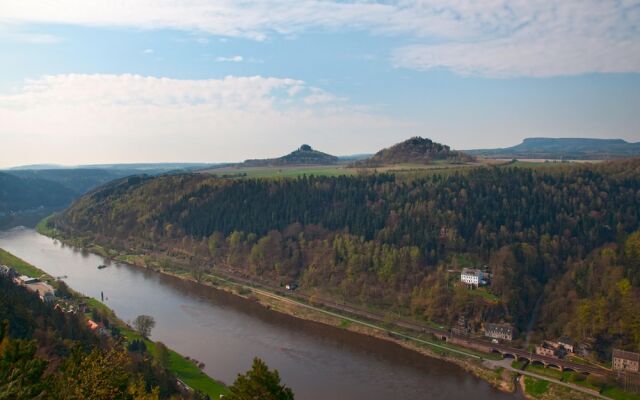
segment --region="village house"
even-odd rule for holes
[[[569,338],[565,336],[563,336],[556,341],[558,345],[562,347],[569,353],[574,353],[576,349],[576,342]]]
[[[512,326],[507,324],[503,324],[485,323],[484,326],[484,332],[485,336],[491,338],[496,339],[500,339],[509,341],[513,340],[514,334],[514,330]]]
[[[37,282],[40,281],[36,278],[34,278],[24,275],[22,275],[15,278],[14,277],[14,281],[18,284],[23,285],[25,285]]]
[[[548,341],[544,341],[543,343],[535,348],[536,354],[548,357],[559,358],[563,358],[567,353],[564,347],[557,342]]]
[[[460,278],[461,282],[468,285],[476,287],[486,285],[488,276],[481,270],[479,269],[464,268],[461,273]]]
[[[12,270],[14,269],[10,267],[5,265],[0,265],[0,276],[3,276],[11,278],[15,276],[15,270]]]
[[[43,302],[48,303],[53,302],[55,298],[55,290],[52,286],[45,282],[41,282],[38,278],[34,278],[24,275],[22,275],[14,278],[14,282],[19,285],[23,286],[29,291],[37,294]]]
[[[612,356],[612,362],[613,370],[620,371],[633,372],[637,373],[640,372],[640,354],[632,352],[622,350],[614,349]]]
[[[102,335],[105,336],[109,334],[107,330],[102,322],[96,322],[90,319],[88,320],[87,321],[87,325],[90,330],[98,335]]]
[[[50,303],[54,301],[55,297],[55,289],[50,285],[44,282],[37,281],[29,283],[24,286],[30,291],[38,294],[41,300],[46,303]]]

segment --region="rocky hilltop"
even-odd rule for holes
[[[473,157],[458,151],[451,150],[449,146],[435,142],[427,138],[417,137],[413,137],[405,141],[381,150],[370,158],[356,162],[354,166],[367,167],[398,164],[430,164],[436,161],[444,161],[454,163],[461,163],[473,161]]]
[[[307,165],[330,165],[338,163],[338,157],[322,152],[315,150],[310,146],[306,144],[302,144],[299,148],[287,155],[278,158],[266,159],[250,159],[238,165],[244,167],[280,166]]]

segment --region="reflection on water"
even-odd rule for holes
[[[175,278],[106,260],[101,257],[63,245],[30,229],[22,228],[0,233],[0,246],[55,276],[68,276],[65,280],[72,288],[98,299],[103,291],[107,303],[124,321],[132,320],[139,314],[152,315],[157,322],[151,337],[163,342],[175,350],[205,363],[206,373],[230,384],[239,372],[247,370],[254,356],[262,357],[270,366],[278,369],[285,383],[292,387],[298,399],[464,399],[513,399],[514,396],[497,392],[485,382],[475,378],[454,365],[425,357],[391,343],[313,322],[301,320],[265,309],[257,303],[239,298],[228,293],[201,286]],[[99,264],[109,265],[106,269],[97,270]]]

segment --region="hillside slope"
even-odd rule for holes
[[[561,138],[526,138],[522,143],[512,147],[506,148],[471,150],[465,151],[469,154],[491,158],[520,158],[543,159],[573,159],[600,160],[640,156],[640,143],[630,143],[620,139]]]
[[[381,150],[368,159],[357,161],[354,166],[364,167],[368,167],[399,164],[430,164],[437,161],[441,161],[453,163],[460,163],[473,161],[473,158],[463,153],[451,150],[449,146],[443,145],[426,138],[418,137],[414,137],[405,141]]]
[[[67,205],[79,194],[61,184],[36,177],[27,177],[21,178],[6,173],[0,172],[0,214],[5,213],[17,212],[42,208],[59,208]]]
[[[214,265],[273,282],[299,281],[302,289],[448,324],[464,315],[477,330],[484,321],[508,321],[525,330],[537,299],[546,291],[544,310],[564,295],[553,287],[578,263],[609,246],[624,242],[629,234],[640,229],[640,159],[591,165],[569,165],[541,170],[507,167],[471,168],[464,173],[436,175],[408,179],[389,174],[331,177],[304,177],[278,180],[222,179],[195,174],[121,180],[89,193],[51,222],[51,226],[80,243],[94,242],[124,254],[133,251],[154,256],[158,266],[165,256],[177,261],[188,270],[194,265]],[[479,266],[487,264],[494,278],[486,292],[469,292],[448,272],[464,266]],[[567,323],[559,327],[551,317],[538,320],[540,331],[552,335],[569,334],[579,339],[589,332],[577,318],[578,300],[568,312]],[[640,294],[640,269],[632,268],[624,246],[611,250],[619,256],[607,260],[618,272],[615,282],[626,278],[633,296]],[[631,348],[640,347],[640,334],[613,334],[614,324],[604,324],[596,334],[605,350],[615,346]],[[599,295],[594,286],[581,288],[574,297],[586,301]]]
[[[25,169],[15,170],[7,170],[6,173],[23,179],[39,179],[57,183],[75,192],[78,196],[96,187],[126,175],[134,174],[136,172],[130,171],[123,171],[123,173],[99,169],[87,169],[79,168],[77,169],[45,169],[29,170]]]

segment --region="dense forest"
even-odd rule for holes
[[[137,174],[136,170],[112,170],[92,168],[72,168],[68,169],[64,169],[8,170],[5,173],[24,179],[39,179],[57,183],[69,189],[79,196],[89,190],[113,180],[124,176]]]
[[[34,209],[41,207],[52,208],[63,207],[69,204],[79,194],[59,183],[33,176],[18,177],[7,173],[0,172],[0,216],[6,213]]]
[[[254,277],[278,282],[297,280],[304,290],[382,309],[449,324],[463,314],[477,327],[484,321],[507,321],[525,331],[536,303],[540,300],[542,305],[536,328],[540,335],[570,334],[577,339],[594,338],[604,350],[616,346],[640,351],[640,324],[635,314],[629,311],[640,294],[640,235],[636,233],[640,226],[640,159],[587,165],[560,165],[542,168],[503,167],[480,167],[412,175],[375,174],[337,177],[303,177],[294,179],[230,180],[194,174],[118,180],[83,197],[61,215],[50,222],[50,226],[88,243],[93,242],[124,253],[133,249],[141,253],[181,260],[187,268],[212,267],[228,268]],[[457,283],[460,267],[486,265],[494,277],[488,290],[469,291]]]
[[[84,315],[64,312],[42,302],[38,296],[15,284],[9,278],[0,277],[0,363],[0,399],[120,399],[147,400],[171,397],[182,394],[177,390],[175,377],[158,363],[152,362],[139,351],[131,352],[109,339],[94,334],[87,328]]]

